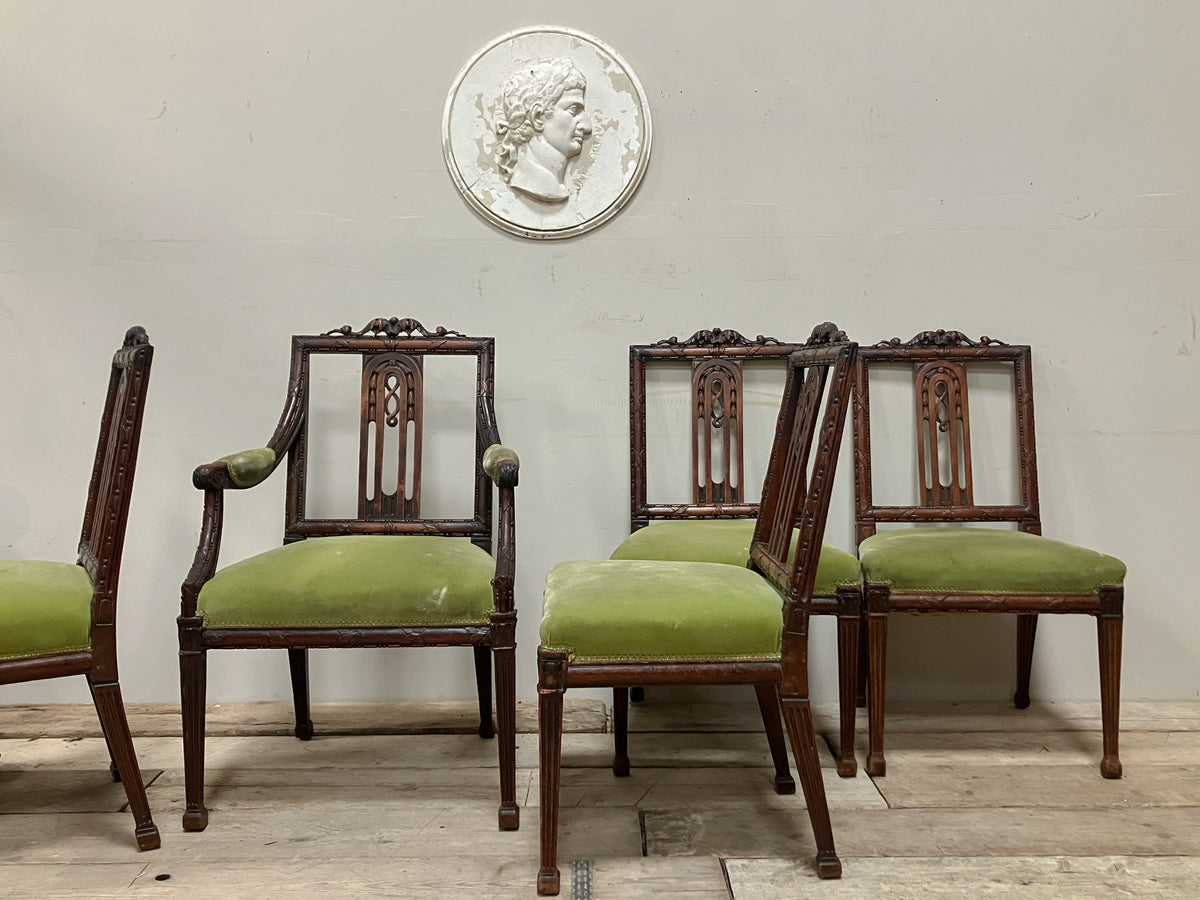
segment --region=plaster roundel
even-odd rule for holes
[[[629,65],[612,49],[592,36],[562,27],[540,26],[506,33],[479,50],[460,71],[448,95],[443,116],[443,149],[450,175],[471,208],[492,225],[519,236],[536,239],[568,238],[588,231],[611,219],[632,197],[648,165],[651,143],[650,111],[644,91]]]

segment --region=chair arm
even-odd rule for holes
[[[254,487],[266,479],[276,468],[278,460],[275,450],[268,447],[242,451],[222,457],[214,462],[197,467],[193,475],[193,483],[197,488],[205,490],[242,489]]]
[[[497,443],[488,447],[484,454],[482,464],[484,471],[495,484],[503,488],[515,487],[518,483],[519,469],[519,458],[515,451],[501,444]]]

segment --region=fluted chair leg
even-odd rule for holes
[[[789,735],[817,849],[815,866],[818,876],[823,879],[841,878],[842,866],[835,849],[832,829],[816,743],[810,704],[807,699],[784,697],[782,703],[784,717]]]
[[[516,801],[516,678],[515,647],[511,646],[494,649],[496,673],[496,685],[498,716],[498,753],[501,789],[501,804],[499,810],[499,828],[506,831],[519,829],[519,808]]]
[[[855,755],[855,739],[857,692],[860,681],[860,629],[861,611],[857,608],[838,615],[837,634],[839,665],[839,746],[837,760],[837,769],[839,776],[847,778],[857,775],[857,763]]]
[[[564,656],[539,653],[539,750],[540,772],[540,866],[537,878],[537,891],[539,895],[558,895],[560,890],[560,874],[557,864],[557,854],[560,798],[562,725],[566,662]]]
[[[140,850],[158,849],[162,843],[159,833],[152,819],[125,712],[119,684],[115,682],[100,684],[89,683],[112,758],[124,787],[135,822],[135,839]]]
[[[886,775],[886,764],[884,756],[884,732],[888,607],[887,589],[872,590],[869,586],[865,598],[868,604],[867,625],[869,653],[868,672],[869,685],[868,690],[868,754],[865,768],[868,775],[878,777]]]
[[[206,678],[206,650],[180,650],[181,700],[186,807],[183,816],[183,827],[185,831],[203,831],[208,825],[208,811],[204,804],[204,769]]]
[[[1123,617],[1123,588],[1111,589],[1101,589],[1101,612],[1097,619],[1099,655],[1103,745],[1103,755],[1101,763],[1101,774],[1106,778],[1120,778],[1124,772],[1119,757],[1120,676],[1121,668]]]

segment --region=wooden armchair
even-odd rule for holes
[[[557,860],[563,700],[566,688],[671,684],[745,684],[779,686],[784,714],[818,850],[816,869],[820,878],[838,878],[842,870],[834,846],[808,696],[807,659],[808,622],[839,445],[849,401],[855,346],[827,322],[791,360],[767,475],[765,491],[750,550],[748,567],[707,562],[615,559],[558,563],[548,574],[539,649],[539,719],[541,814],[541,864],[537,880],[539,894],[558,894],[560,879]]]
[[[357,333],[347,326],[319,335],[293,336],[289,394],[276,430],[264,448],[237,453],[196,469],[192,480],[205,494],[203,527],[194,563],[183,585],[179,628],[186,794],[185,831],[204,830],[209,817],[204,802],[204,730],[207,651],[215,648],[287,648],[296,712],[296,737],[306,741],[314,733],[309,711],[307,649],[319,647],[405,647],[460,646],[473,648],[480,714],[479,736],[493,738],[491,662],[495,667],[502,830],[518,829],[519,813],[515,795],[515,611],[513,597],[515,554],[514,490],[518,479],[518,456],[501,444],[493,407],[494,340],[444,329],[426,330],[416,319],[375,319]],[[311,430],[310,398],[317,386],[311,370],[314,359],[352,358],[360,368],[361,396],[357,425],[358,461],[356,513],[342,517],[310,515],[309,472],[319,445]],[[424,403],[425,386],[454,359],[474,367],[474,391],[457,406],[474,410],[473,470],[464,474],[473,488],[473,510],[463,518],[434,518],[422,514],[422,447],[436,435],[422,429],[429,412],[447,405]],[[216,571],[226,491],[252,488],[266,479],[287,456],[284,545]],[[494,485],[499,488],[496,523],[493,519]],[[447,469],[446,458],[428,460]]]
[[[611,554],[613,559],[696,561],[747,566],[760,497],[745,485],[746,458],[759,448],[765,461],[767,440],[745,442],[746,368],[778,372],[782,379],[790,355],[805,346],[759,335],[752,340],[731,329],[701,330],[685,341],[672,337],[650,345],[630,346],[631,535]],[[826,544],[822,551],[809,611],[838,617],[840,740],[837,769],[844,778],[855,775],[854,737],[861,599],[859,563],[853,555]],[[690,454],[674,453],[681,465],[689,455],[691,496],[686,502],[650,501],[648,488],[651,449],[662,455],[662,446],[648,446],[647,374],[682,367],[690,368]],[[776,789],[782,793],[794,792],[774,686],[758,685],[756,694],[776,769]],[[615,774],[628,775],[627,743],[629,687],[614,687]]]
[[[898,338],[860,350],[856,372],[854,423],[857,534],[864,584],[869,652],[869,749],[866,767],[871,776],[885,775],[884,726],[887,627],[889,612],[938,613],[1011,613],[1017,615],[1017,708],[1027,708],[1035,632],[1039,613],[1080,613],[1097,618],[1103,734],[1102,776],[1121,777],[1118,744],[1120,662],[1125,564],[1109,555],[1042,537],[1037,480],[1030,348],[983,337],[977,342],[956,331],[922,332],[904,344]],[[873,486],[873,449],[886,453],[888,445],[872,447],[870,380],[887,366],[907,374],[913,385],[917,472],[917,503],[876,503]],[[970,372],[1003,372],[1014,401],[1018,495],[1012,503],[977,503],[972,450],[973,432],[968,403]]]
[[[141,851],[160,847],[160,835],[152,820],[128,725],[118,679],[116,635],[116,610],[118,581],[153,351],[144,328],[130,327],[113,360],[89,489],[76,564],[26,560],[0,561],[0,685],[81,674],[87,679],[109,752],[113,777],[123,783],[135,821],[135,838]]]

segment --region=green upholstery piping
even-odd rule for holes
[[[208,628],[294,628],[444,626],[487,624],[494,607],[491,581],[496,570],[491,556],[468,541],[449,537],[414,535],[351,535],[313,538],[280,547],[236,563],[218,572],[199,592],[198,611]]]
[[[483,456],[482,465],[484,472],[495,482],[499,481],[500,474],[499,469],[501,464],[511,462],[519,468],[519,458],[515,451],[501,444],[493,444],[486,449]]]
[[[275,470],[277,459],[275,451],[269,448],[247,450],[221,457],[218,461],[226,462],[231,481],[239,488],[247,488],[255,486],[267,478]]]
[[[715,563],[658,561],[609,560],[561,562],[553,567],[548,575],[540,634],[542,647],[567,653],[573,662],[772,660],[779,658],[782,628],[782,597],[760,576],[748,569]]]
[[[57,562],[17,560],[0,562],[0,660],[24,659],[63,653],[85,651],[91,648],[91,612],[94,588],[86,570],[77,565]]]
[[[1120,560],[1089,549],[1022,532],[974,527],[923,528],[886,530],[864,540],[858,549],[865,583],[887,583],[895,592],[965,594],[1057,594],[1078,595],[1095,594],[1101,586],[1122,586],[1127,567]]]
[[[612,559],[669,560],[719,563],[744,567],[748,564],[751,543],[755,526],[755,520],[708,519],[668,521],[652,524],[631,534],[611,555]],[[817,567],[814,597],[835,597],[839,586],[859,586],[860,568],[857,558],[848,553],[825,543]],[[794,559],[795,535],[789,560]]]

